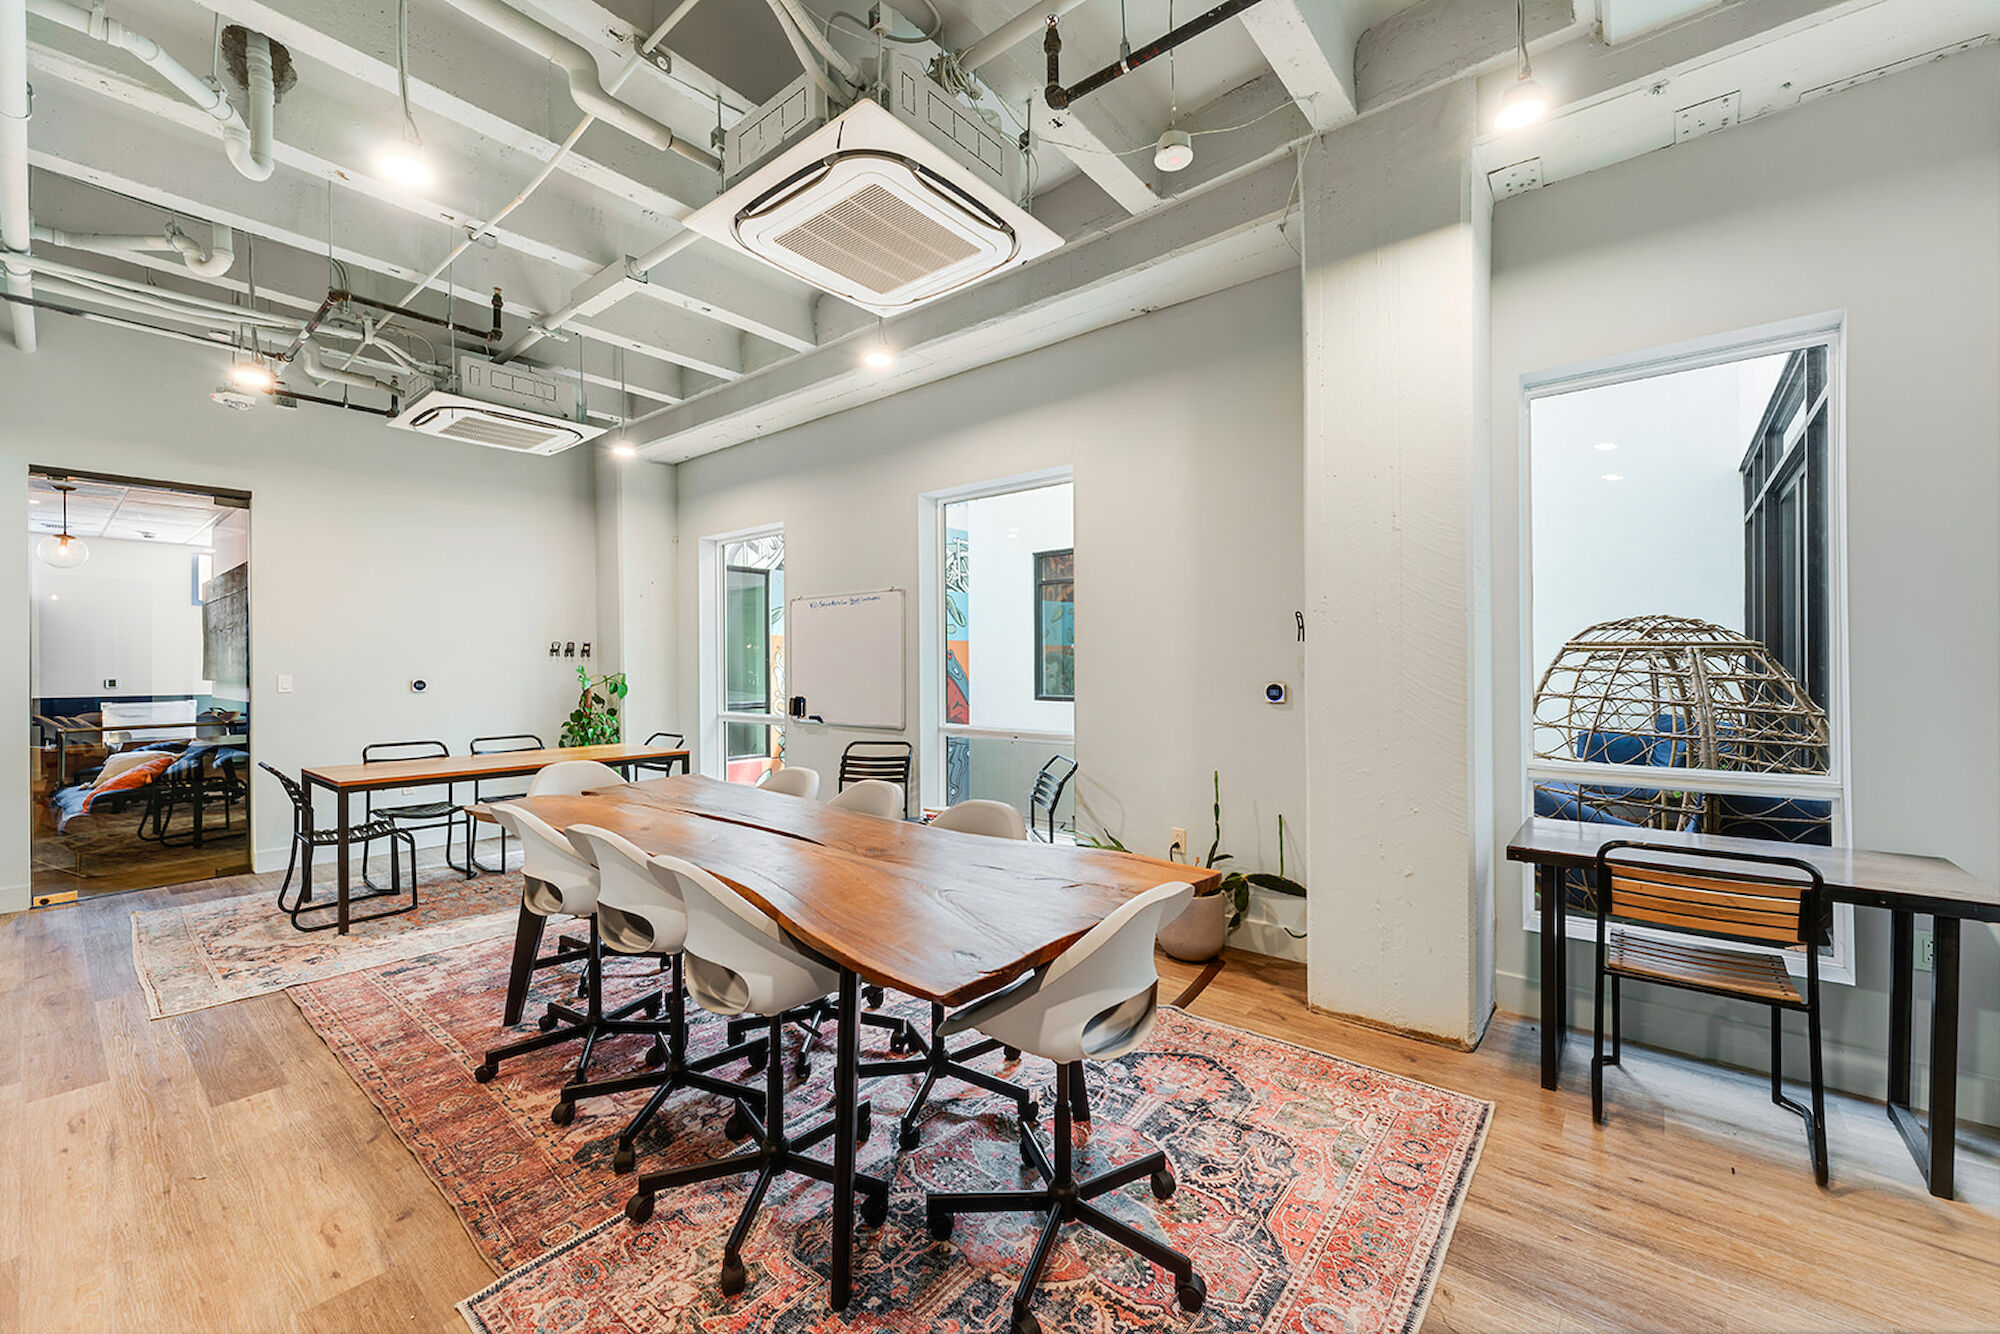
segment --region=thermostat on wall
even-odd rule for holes
[[[410,690],[414,693],[424,693],[428,688],[428,683],[425,679],[415,679],[410,682]]]
[[[1264,697],[1267,702],[1274,705],[1283,704],[1288,700],[1288,687],[1283,682],[1274,682],[1264,686]]]

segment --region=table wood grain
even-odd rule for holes
[[[528,774],[554,763],[569,760],[592,760],[614,766],[642,761],[682,757],[688,754],[684,748],[627,743],[576,746],[383,761],[370,764],[346,764],[306,768],[301,772],[308,782],[333,790],[359,791]]]

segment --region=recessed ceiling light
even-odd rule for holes
[[[1606,452],[1615,450],[1619,447],[1615,442],[1605,441],[1596,443],[1594,447],[1597,451]]]
[[[409,189],[421,189],[433,184],[434,173],[419,150],[405,144],[385,150],[378,155],[376,162],[378,173],[390,183]]]
[[[1624,481],[1623,475],[1615,473],[1608,473],[1603,475],[1602,480],[1613,483]]]

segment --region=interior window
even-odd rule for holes
[[[782,757],[782,726],[768,720],[781,716],[784,687],[784,577],[782,533],[773,533],[721,543],[721,635],[723,643],[723,716],[721,728],[727,779],[753,783]]]

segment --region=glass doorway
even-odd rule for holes
[[[172,885],[249,872],[249,497],[242,494],[37,468],[30,471],[26,558],[29,564],[31,903],[41,908],[103,893]]]

